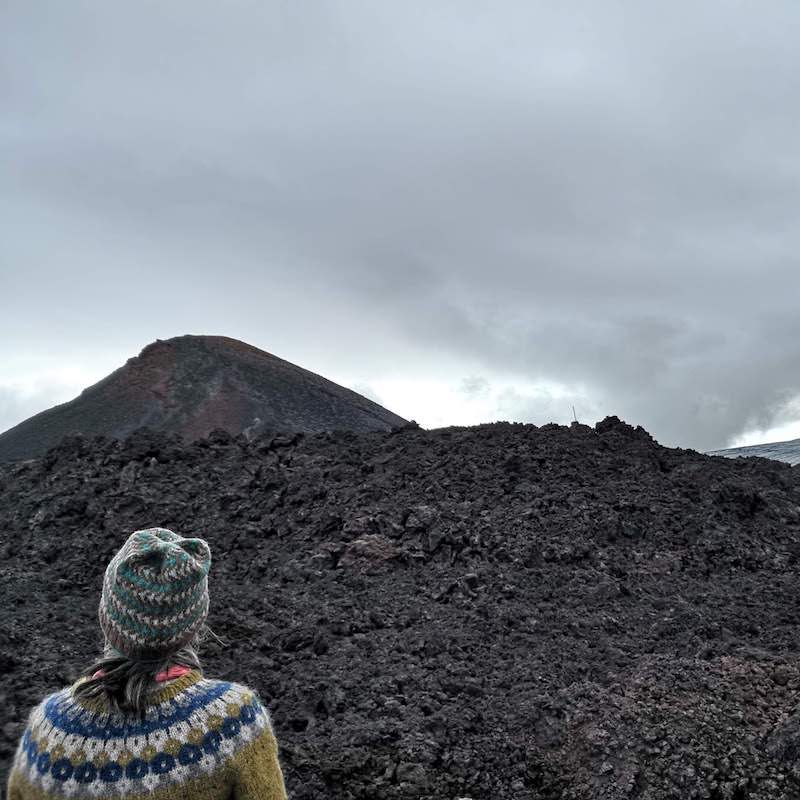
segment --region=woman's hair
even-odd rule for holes
[[[225,644],[205,625],[192,642],[175,652],[154,660],[132,660],[119,653],[106,643],[103,655],[80,674],[87,679],[77,683],[73,691],[76,699],[104,701],[111,710],[143,716],[147,706],[148,695],[157,687],[155,676],[173,664],[200,670],[202,666],[197,651],[198,645],[208,637],[220,644]],[[99,670],[103,674],[94,676]]]

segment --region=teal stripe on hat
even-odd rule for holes
[[[205,615],[207,608],[201,603],[194,615],[171,625],[150,625],[111,606],[106,607],[106,614],[119,626],[127,630],[132,631],[145,638],[154,640],[155,644],[171,639],[183,630],[187,630],[191,628],[198,618]]]
[[[175,594],[184,591],[194,585],[200,580],[208,574],[208,568],[197,574],[182,579],[167,583],[149,580],[140,575],[133,572],[131,567],[122,564],[117,567],[117,575],[123,577],[143,590],[155,593],[170,594]]]
[[[171,600],[162,598],[158,601],[145,601],[122,585],[117,584],[112,590],[119,603],[127,608],[153,616],[162,615],[173,616],[195,604],[205,591],[206,587],[201,584],[182,602],[173,604]]]

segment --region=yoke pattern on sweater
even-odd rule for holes
[[[46,698],[32,712],[17,751],[9,783],[9,800],[49,800],[57,798],[93,798],[97,800],[145,796],[166,799],[195,797],[202,800],[231,796],[282,800],[286,797],[270,716],[255,694],[243,685],[204,678],[196,669],[153,693],[143,719],[107,711],[101,703],[76,700],[71,686]]]

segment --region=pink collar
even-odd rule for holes
[[[155,679],[156,682],[165,682],[185,675],[192,671],[191,668],[180,665],[172,665],[167,669],[156,674]],[[102,677],[105,673],[103,670],[97,670],[92,676],[92,678]]]

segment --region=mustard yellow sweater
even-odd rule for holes
[[[276,741],[268,713],[253,691],[239,684],[203,678],[199,671],[192,671],[151,693],[144,719],[111,712],[100,701],[78,701],[71,686],[45,698],[32,712],[17,749],[8,784],[8,800],[107,799],[166,800],[286,800],[286,794]]]

